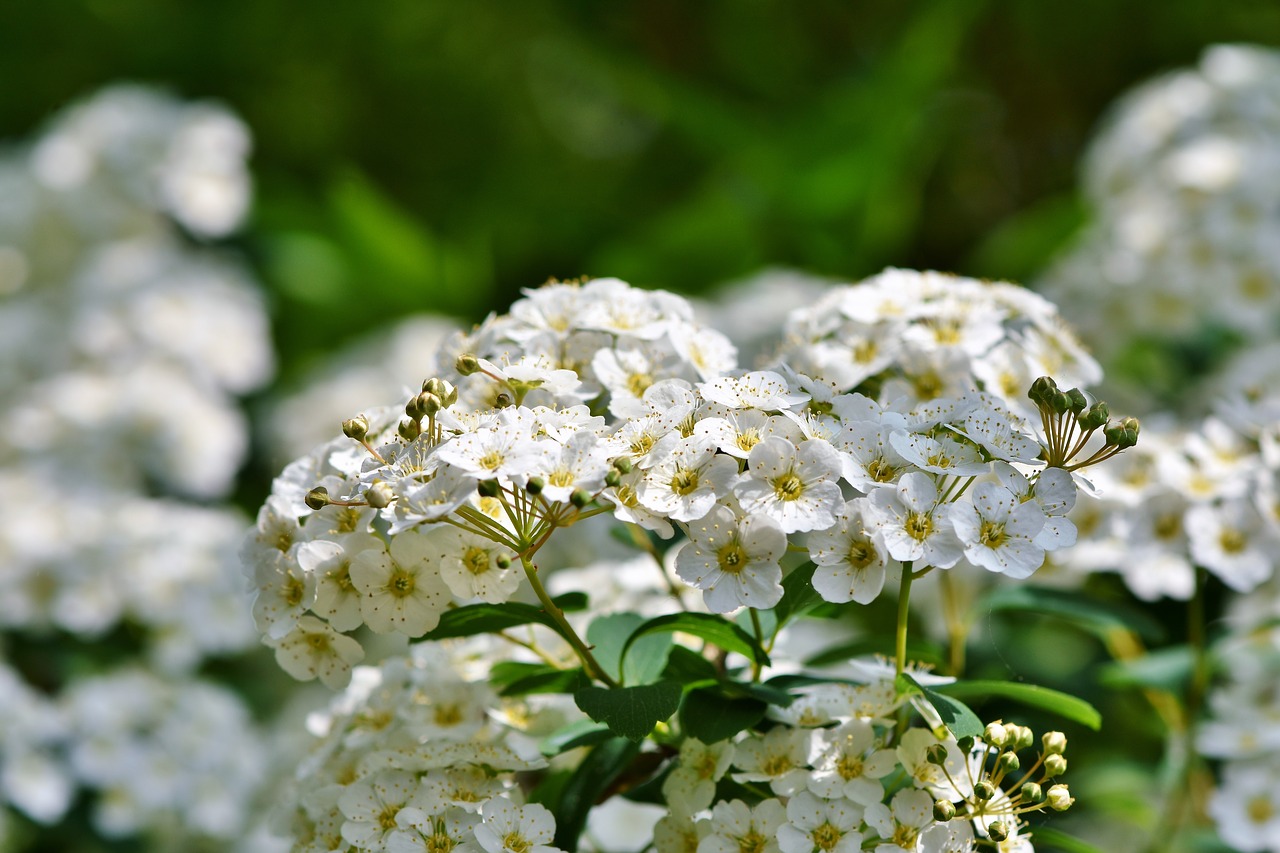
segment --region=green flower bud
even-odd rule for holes
[[[939,766],[944,765],[947,757],[947,751],[946,746],[940,743],[936,743],[929,746],[926,750],[925,756],[928,763]]]
[[[1072,388],[1065,392],[1068,399],[1068,409],[1075,414],[1078,414],[1086,409],[1088,402],[1083,392],[1076,388]]]
[[[545,479],[539,476],[531,476],[527,482],[525,488],[528,493],[535,495],[540,494],[545,486]]]
[[[481,496],[493,498],[497,497],[501,492],[501,486],[497,479],[481,480],[477,485],[477,491]]]
[[[570,501],[575,507],[581,509],[591,503],[594,498],[591,492],[581,489],[571,492]]]
[[[1043,751],[1047,755],[1060,755],[1064,754],[1067,744],[1067,738],[1062,732],[1058,731],[1045,732],[1042,738]]]
[[[993,722],[986,726],[983,733],[983,738],[986,743],[998,749],[1004,748],[1008,740],[1009,734],[1005,726],[998,722]]]
[[[974,737],[970,735],[958,739],[956,741],[959,751],[964,754],[971,752],[976,741]]]
[[[307,507],[313,510],[319,510],[330,503],[327,488],[321,486],[317,486],[308,492],[304,500]]]
[[[1053,785],[1048,791],[1046,798],[1048,803],[1051,808],[1057,811],[1063,811],[1069,808],[1076,801],[1070,795],[1068,787],[1063,784]]]
[[[1106,424],[1109,418],[1109,408],[1106,403],[1100,401],[1087,409],[1078,416],[1077,420],[1081,428],[1086,430],[1090,430],[1099,428]]]
[[[1000,843],[1006,840],[1009,836],[1009,831],[1004,822],[997,820],[988,825],[987,830],[989,838],[996,843]]]
[[[974,784],[974,796],[978,801],[985,802],[991,799],[996,794],[996,788],[988,779],[982,779]]]
[[[422,392],[416,399],[417,407],[426,417],[433,418],[444,406],[442,401],[436,394],[429,392]]]
[[[612,469],[605,475],[605,485],[615,488],[620,485],[622,475],[617,469]]]
[[[1011,742],[1007,746],[1008,749],[1016,751],[1031,747],[1034,742],[1034,733],[1029,727],[1023,726],[1013,726],[1014,731]]]
[[[630,473],[633,469],[633,464],[631,459],[627,457],[619,457],[613,461],[613,467],[621,473],[626,474]]]
[[[1020,768],[1020,762],[1016,753],[1010,751],[1006,751],[999,754],[996,761],[997,768],[1002,772],[1007,773],[1015,771]]]
[[[384,481],[378,481],[372,485],[366,490],[365,498],[370,506],[376,509],[381,509],[387,507],[394,499],[394,494],[390,486]]]
[[[1039,406],[1045,405],[1052,396],[1058,390],[1055,382],[1050,376],[1042,376],[1034,380],[1028,392],[1028,397]]]
[[[359,441],[363,441],[367,435],[369,425],[368,420],[363,414],[356,417],[343,421],[342,426],[343,434],[349,438]]]
[[[956,815],[956,808],[952,802],[945,800],[936,800],[933,809],[933,815],[934,819],[940,822],[945,822],[950,820]]]
[[[1045,757],[1043,765],[1046,778],[1054,778],[1065,773],[1067,768],[1067,761],[1061,754],[1052,754]]]
[[[1057,392],[1052,395],[1048,402],[1052,411],[1059,415],[1064,414],[1071,409],[1072,401],[1070,397],[1064,392]]]
[[[398,434],[407,442],[412,442],[420,435],[422,430],[420,424],[417,420],[410,418],[406,418],[401,421],[398,427]]]
[[[405,414],[410,418],[414,420],[418,420],[422,418],[424,414],[421,404],[421,399],[422,395],[416,395],[406,403],[404,410]]]
[[[499,554],[495,559],[496,566],[501,569],[507,569],[512,565],[512,561],[511,557],[505,554]]]
[[[461,375],[468,376],[480,371],[480,366],[478,358],[473,354],[469,353],[465,353],[458,356],[455,363],[455,369]]]
[[[501,392],[495,396],[494,403],[495,408],[499,408],[499,409],[511,407],[514,403],[514,399],[511,394],[505,392]]]
[[[1021,788],[1020,794],[1022,802],[1033,805],[1037,805],[1043,802],[1045,797],[1041,786],[1033,782],[1027,782]]]

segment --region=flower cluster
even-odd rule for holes
[[[1280,56],[1273,49],[1224,44],[1207,49],[1197,68],[1180,70],[1148,82],[1123,97],[1090,148],[1085,164],[1084,189],[1092,208],[1093,221],[1072,250],[1045,276],[1040,290],[1066,308],[1071,319],[1089,334],[1089,343],[1105,358],[1141,336],[1190,340],[1209,327],[1221,328],[1255,342],[1273,336],[1280,309],[1280,254],[1276,250],[1280,216],[1274,203],[1280,184]]]

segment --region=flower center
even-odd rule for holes
[[[1264,795],[1258,795],[1249,800],[1246,807],[1246,812],[1251,822],[1259,824],[1269,821],[1276,815],[1276,809],[1269,799]]]
[[[490,450],[482,455],[476,462],[480,467],[491,471],[495,470],[503,464],[504,458],[503,454],[499,451],[495,450]]]
[[[400,809],[400,805],[386,805],[378,815],[377,820],[380,827],[384,832],[388,832],[397,828],[396,817]]]
[[[1153,526],[1153,531],[1156,537],[1162,540],[1169,540],[1177,536],[1181,529],[1181,517],[1173,513],[1166,513],[1156,517]]]
[[[551,485],[559,487],[571,487],[574,483],[574,476],[572,471],[563,468],[551,472],[547,480]]]
[[[736,541],[732,541],[717,550],[718,564],[722,571],[732,574],[736,574],[743,570],[748,562],[748,557],[742,546]]]
[[[848,562],[854,568],[863,570],[877,560],[878,553],[874,545],[870,540],[860,539],[849,541]]]
[[[699,476],[696,469],[678,468],[672,477],[670,483],[670,487],[675,494],[681,496],[686,496],[693,492],[697,489],[699,482]]]
[[[911,513],[907,518],[905,524],[905,529],[909,536],[918,541],[924,541],[933,533],[934,525],[931,516],[926,513]]]
[[[868,339],[855,344],[852,348],[853,359],[856,363],[863,364],[867,364],[874,360],[878,353],[878,346],[876,342]]]
[[[410,573],[402,569],[399,569],[393,573],[387,585],[387,590],[397,597],[407,597],[413,593],[415,586],[415,577]]]
[[[767,845],[767,839],[755,830],[752,830],[737,838],[739,853],[762,853]]]
[[[844,753],[836,764],[835,768],[841,778],[847,781],[860,777],[863,773],[864,769],[864,762],[860,757]]]
[[[876,458],[869,463],[866,467],[867,474],[873,481],[883,483],[892,481],[897,473],[896,469],[882,458]]]
[[[842,832],[828,822],[825,822],[813,831],[812,836],[815,845],[820,849],[824,851],[829,851],[835,848],[843,836]]]
[[[450,727],[455,726],[462,722],[463,718],[462,712],[456,703],[446,703],[435,706],[433,717],[436,725],[442,727]]]
[[[323,653],[328,651],[330,647],[330,640],[324,633],[310,633],[306,635],[306,641],[315,653]]]
[[[426,850],[430,853],[451,853],[456,844],[454,839],[444,832],[437,832],[426,838]]]
[[[763,763],[761,767],[761,771],[768,776],[780,776],[793,768],[793,763],[788,755],[776,754],[767,758]]]
[[[462,564],[473,575],[480,575],[488,571],[490,566],[488,550],[475,546],[471,546],[466,549],[462,558]]]
[[[637,398],[641,397],[645,391],[653,384],[654,380],[651,375],[642,373],[634,373],[628,376],[625,384],[628,391]]]
[[[994,549],[999,548],[1008,538],[1004,523],[993,522],[984,520],[980,526],[979,535],[979,542],[984,546]]]
[[[760,433],[758,428],[750,428],[738,433],[735,443],[739,449],[745,452],[749,452],[761,439]]]
[[[804,491],[804,482],[793,472],[788,472],[774,479],[772,483],[775,493],[779,500],[791,502],[799,499]]]
[[[1237,554],[1245,550],[1247,543],[1247,537],[1239,530],[1232,528],[1224,528],[1220,534],[1219,539],[1219,543],[1223,551],[1228,554]]]
[[[504,848],[512,853],[526,853],[532,846],[530,842],[521,834],[513,831],[507,834],[503,839],[503,844]]]
[[[286,576],[283,598],[289,607],[296,607],[302,602],[305,592],[305,586],[302,579],[291,574]]]

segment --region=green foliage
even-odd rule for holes
[[[1096,731],[1100,729],[1102,718],[1097,709],[1083,700],[1057,690],[1030,684],[1000,681],[970,681],[966,680],[936,687],[936,692],[949,697],[972,698],[1003,698],[1052,712],[1066,719],[1082,724]]]
[[[963,703],[952,697],[923,686],[907,673],[901,673],[897,679],[897,688],[900,694],[909,696],[916,695],[924,697],[937,712],[941,720],[956,739],[981,736],[985,724]]]
[[[681,684],[669,681],[660,681],[653,684],[615,688],[589,687],[575,692],[574,699],[579,708],[593,720],[605,723],[615,734],[636,742],[644,739],[658,722],[665,721],[677,711],[683,692]]]
[[[483,603],[467,605],[449,610],[442,614],[438,626],[423,636],[422,640],[436,640],[477,635],[483,633],[494,633],[530,623],[543,625],[563,635],[559,626],[541,607],[517,602],[498,604]],[[552,600],[561,610],[570,611],[577,610],[586,606],[587,597],[581,593],[570,593]]]
[[[1127,604],[1102,600],[1082,592],[1032,586],[1032,584],[995,586],[979,603],[978,610],[1035,612],[1059,618],[1104,640],[1113,632],[1135,632],[1148,641],[1161,641],[1164,636],[1164,628],[1149,613]]]
[[[713,688],[701,688],[689,691],[684,697],[679,710],[680,725],[685,734],[709,744],[729,738],[753,726],[762,720],[768,706],[767,702],[747,696],[732,698],[721,689]]]
[[[627,640],[621,653],[625,663],[633,645],[642,638],[654,634],[680,632],[692,635],[712,643],[727,652],[736,652],[762,665],[769,664],[768,655],[752,636],[736,625],[716,615],[699,613],[677,613],[654,618],[636,628]]]
[[[586,639],[593,647],[593,655],[608,674],[620,683],[633,685],[650,683],[663,673],[674,641],[669,633],[648,633],[632,641],[635,631],[647,621],[637,613],[622,612],[598,617],[588,627]]]

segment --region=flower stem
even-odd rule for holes
[[[907,561],[902,563],[902,569],[898,605],[896,637],[896,675],[900,675],[904,672],[906,664],[906,649],[908,626],[909,605],[910,589],[912,581],[912,561]]]
[[[748,607],[754,632],[758,645],[764,649],[764,640],[763,631],[759,616],[758,611],[755,607]],[[759,683],[763,666],[753,657],[752,664],[752,680]]]
[[[530,584],[546,612],[558,626],[562,635],[570,644],[581,661],[587,676],[603,683],[611,688],[620,686],[602,668],[591,653],[590,649],[574,630],[565,617],[563,612],[552,600],[539,579],[537,569],[527,554],[521,554],[521,565]]]

